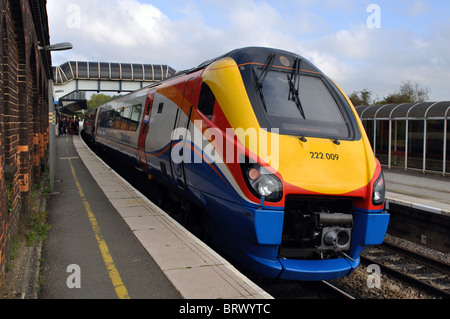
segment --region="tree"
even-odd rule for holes
[[[91,110],[101,105],[110,101],[116,97],[106,95],[104,94],[93,94],[90,99],[90,100],[87,101],[88,106],[88,110]]]
[[[349,97],[351,101],[354,106],[366,105],[370,105],[371,98],[372,94],[372,92],[367,90],[368,89],[364,89],[360,91],[354,91]]]
[[[375,103],[378,104],[389,104],[410,103],[416,103],[428,101],[429,97],[430,89],[426,87],[425,88],[421,88],[418,83],[413,83],[409,81],[403,81],[398,92],[395,92],[388,95],[381,100]]]
[[[410,81],[403,81],[400,90],[401,94],[405,96],[412,102],[424,102],[428,100],[429,98],[429,94],[431,91],[429,88],[425,87],[426,88],[421,88],[418,83],[414,83],[414,84]]]

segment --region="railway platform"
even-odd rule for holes
[[[450,217],[450,178],[441,176],[427,174],[427,175],[418,172],[390,169],[392,170],[385,169],[384,172],[386,184],[387,198],[389,202],[413,208],[431,213],[442,214]]]
[[[443,253],[450,253],[450,181],[448,177],[426,174],[420,172],[399,170],[394,169],[390,170],[384,169],[387,194],[386,192],[386,197],[389,203],[389,207],[390,219],[389,223],[388,234],[395,236]]]
[[[56,146],[56,175],[55,192],[48,201],[49,222],[52,227],[43,248],[41,299],[77,299],[109,299],[113,298],[154,299],[272,299],[269,295],[239,272],[223,258],[188,232],[172,218],[142,195],[111,169],[86,146],[79,136],[57,137]]]

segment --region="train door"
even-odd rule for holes
[[[186,84],[185,89],[184,96],[181,108],[177,113],[177,116],[174,129],[180,129],[181,134],[173,134],[171,143],[172,149],[178,145],[177,151],[176,155],[179,157],[175,159],[171,154],[171,166],[175,182],[180,189],[186,190],[186,184],[184,166],[184,162],[179,158],[183,158],[183,151],[185,148],[183,144],[185,140],[189,124],[192,110],[193,106],[192,99],[193,101],[194,83],[194,78],[190,78]]]
[[[138,151],[140,164],[142,169],[147,170],[147,161],[145,151],[145,143],[147,135],[149,128],[150,116],[154,97],[156,90],[155,88],[149,91],[147,97],[147,102],[145,107],[143,111],[142,123],[138,140]]]

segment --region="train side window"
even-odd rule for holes
[[[101,112],[99,118],[100,116],[99,125],[101,127],[105,127],[106,125],[106,114],[105,112]]]
[[[128,129],[131,131],[136,131],[138,126],[138,122],[140,117],[142,106],[143,105],[134,105],[132,110],[130,122],[129,127]]]
[[[113,128],[116,129],[121,129],[122,117],[123,111],[121,110],[114,110],[113,113]]]
[[[211,120],[213,115],[215,103],[216,100],[214,95],[210,88],[206,83],[202,83],[202,84],[199,101],[198,104],[198,110],[209,119]]]
[[[157,113],[159,114],[162,113],[164,105],[164,103],[160,103],[158,107]]]
[[[131,105],[126,107],[122,107],[122,111],[121,113],[122,117],[121,128],[123,130],[128,130],[129,128],[130,121],[132,109]]]
[[[104,112],[106,113],[102,113],[103,121],[102,125],[102,127],[111,128],[113,127],[113,124],[114,110],[109,110],[107,111]],[[104,114],[104,117],[103,115]]]

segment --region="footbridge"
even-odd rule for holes
[[[177,72],[168,65],[149,64],[123,63],[70,61],[58,66],[53,66],[53,73],[55,103],[61,105],[73,112],[86,108],[86,100],[81,100],[65,99],[75,92],[116,92],[120,93],[125,92],[131,92],[165,79],[175,74]]]

